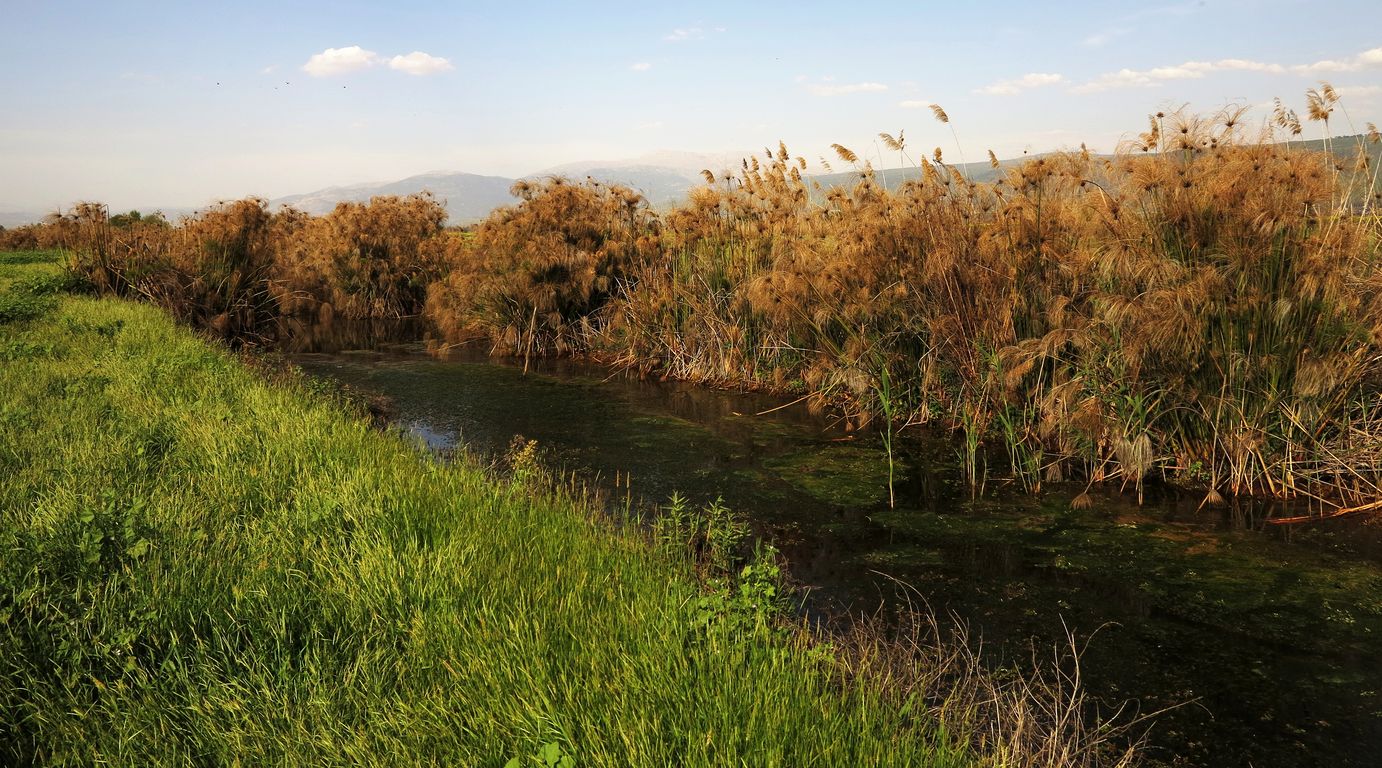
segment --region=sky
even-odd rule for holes
[[[897,165],[891,152],[879,157],[878,132],[904,133],[908,145],[927,155],[938,145],[951,161],[1077,147],[1108,151],[1145,128],[1148,113],[1182,107],[1209,113],[1228,104],[1264,105],[1277,95],[1304,115],[1304,91],[1328,79],[1343,97],[1330,129],[1336,134],[1361,132],[1366,121],[1382,122],[1382,1],[1196,0],[1189,2],[979,2],[761,3],[473,2],[189,3],[0,1],[0,211],[49,211],[79,200],[103,200],[115,209],[198,206],[247,195],[274,197],[343,184],[393,180],[437,169],[516,177],[569,161],[628,158],[659,150],[736,153],[784,142],[793,153],[814,160],[838,142],[884,166]],[[937,124],[927,106],[942,104],[952,124]]]

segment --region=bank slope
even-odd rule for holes
[[[582,765],[964,765],[970,761],[931,725],[908,715],[916,702],[877,686],[843,683],[837,662],[779,631],[706,632],[696,626],[697,583],[683,562],[634,535],[613,531],[582,503],[430,457],[402,436],[375,431],[345,405],[302,379],[269,382],[225,351],[206,344],[150,306],[77,297],[45,296],[0,324],[0,763],[154,765],[198,763],[502,765],[512,757],[571,755]],[[44,294],[31,278],[8,287]]]

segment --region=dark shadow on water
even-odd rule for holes
[[[398,423],[438,450],[461,446],[481,456],[498,456],[517,434],[538,442],[549,462],[589,478],[632,478],[632,495],[657,503],[676,491],[697,504],[721,497],[780,548],[818,615],[839,617],[873,612],[896,595],[894,578],[911,585],[941,612],[953,611],[981,632],[995,663],[1028,659],[1027,640],[1054,644],[1068,625],[1083,636],[1098,630],[1083,659],[1090,691],[1112,705],[1135,697],[1145,712],[1194,701],[1162,716],[1152,734],[1153,756],[1169,764],[1226,766],[1377,765],[1382,744],[1382,537],[1377,526],[1353,520],[1293,531],[1261,529],[1269,509],[1257,503],[1200,508],[1201,497],[1156,487],[1141,509],[1111,488],[1094,490],[1095,507],[1072,511],[1069,500],[1083,488],[1057,488],[1034,499],[995,481],[983,499],[971,500],[959,477],[955,447],[946,435],[911,432],[905,441],[898,482],[900,508],[887,508],[886,467],[877,435],[852,433],[796,404],[782,409],[783,399],[640,379],[569,361],[533,361],[526,376],[521,361],[490,361],[481,350],[458,350],[443,359],[427,356],[417,344],[378,349],[378,338],[363,332],[316,348],[376,350],[296,355],[303,369],[389,398]]]
[[[417,317],[382,319],[352,320],[343,318],[317,319],[308,320],[297,317],[278,317],[274,334],[277,349],[290,354],[323,353],[337,353],[355,350],[403,350],[420,348],[420,343],[413,340],[422,339],[427,330],[426,322]]]

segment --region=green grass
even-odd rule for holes
[[[0,318],[0,710],[0,764],[502,765],[513,756],[536,766],[542,746],[555,742],[580,765],[964,765],[970,758],[934,724],[909,714],[918,703],[878,685],[843,682],[840,660],[809,648],[797,634],[764,628],[704,629],[704,593],[688,563],[637,532],[618,532],[582,502],[519,480],[498,480],[465,463],[443,464],[400,435],[375,431],[346,405],[301,379],[269,382],[227,352],[202,342],[152,306],[32,291],[24,282],[55,267],[6,255],[0,262],[3,295],[42,296],[42,307]]]
[[[0,292],[6,292],[16,282],[58,275],[62,273],[59,263],[63,256],[62,253],[49,251],[14,251],[12,252],[0,252]]]

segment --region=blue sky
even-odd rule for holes
[[[1278,95],[1303,112],[1303,91],[1325,78],[1336,86],[1358,131],[1366,121],[1382,122],[1382,3],[1220,0],[1186,2],[843,3],[361,3],[76,3],[3,0],[0,52],[0,210],[44,210],[82,199],[104,200],[116,207],[192,206],[250,194],[276,196],[338,184],[395,179],[435,169],[516,176],[568,161],[625,158],[660,149],[714,152],[755,149],[784,140],[793,153],[816,159],[835,141],[873,155],[877,132],[905,130],[910,145],[926,153],[939,144],[955,160],[955,138],[924,107],[937,102],[947,110],[968,160],[1080,145],[1105,151],[1144,127],[1147,113],[1184,104],[1207,112],[1229,103],[1262,105]],[[1335,133],[1351,132],[1341,115]]]

